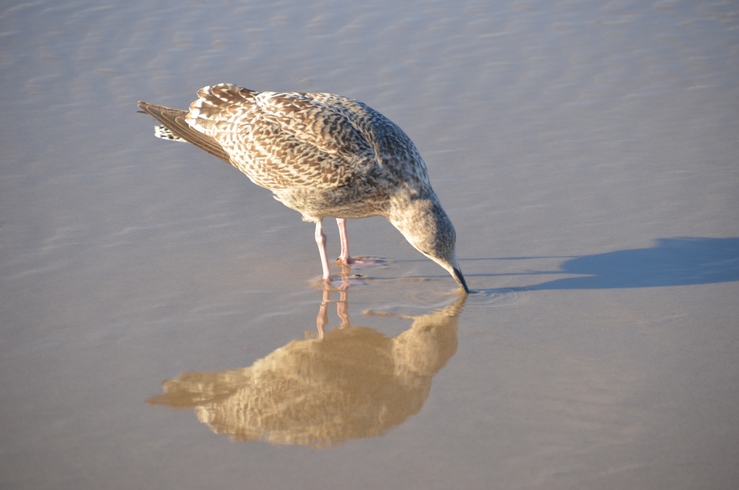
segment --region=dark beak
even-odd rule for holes
[[[453,268],[453,276],[457,283],[464,289],[465,293],[469,294],[470,291],[467,285],[463,275],[461,271],[457,268]]]

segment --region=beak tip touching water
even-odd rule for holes
[[[465,293],[469,294],[470,292],[463,275],[461,271],[457,268],[453,268],[453,274],[452,274],[457,283],[464,289]]]

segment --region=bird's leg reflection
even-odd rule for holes
[[[328,306],[331,301],[330,299],[331,289],[326,286],[323,291],[323,295],[316,321],[316,323],[318,334],[318,339],[324,339],[325,328],[328,323]],[[345,288],[338,290],[339,295],[339,299],[336,303],[337,307],[337,314],[343,323],[337,328],[345,328],[349,326],[348,303],[348,293]],[[348,287],[348,282],[343,283]]]
[[[342,322],[339,328],[345,328],[350,326],[349,320],[348,307],[348,292],[345,290],[339,290],[339,299],[337,302],[337,314]]]

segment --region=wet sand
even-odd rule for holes
[[[123,2],[117,3],[36,1],[2,6],[0,15],[0,313],[0,487],[4,488],[471,488],[735,488],[739,479],[739,192],[739,11],[733,2],[372,2]],[[379,217],[348,222],[353,253],[385,258],[385,265],[354,270],[345,293],[323,291],[312,226],[229,166],[188,145],[154,139],[152,118],[135,112],[137,99],[185,108],[200,86],[230,81],[256,90],[333,92],[360,99],[395,121],[412,137],[428,164],[432,182],[457,230],[460,262],[473,294],[461,301],[448,274],[412,249],[392,226]],[[329,253],[338,255],[338,232],[328,221]],[[315,325],[325,323],[323,341]]]

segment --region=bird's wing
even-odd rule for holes
[[[187,141],[215,156],[218,158],[230,163],[230,158],[223,148],[214,138],[194,129],[186,122],[185,118],[187,111],[169,108],[162,106],[139,101],[138,106],[141,110],[149,114],[171,131],[174,135]]]
[[[358,130],[344,111],[313,99],[309,94],[264,92],[260,93],[229,84],[204,87],[198,93],[199,98],[191,104],[186,119],[187,124],[218,142],[235,164],[256,183],[273,190],[297,186],[324,188],[346,185],[360,168],[374,160],[374,149],[364,134]]]

